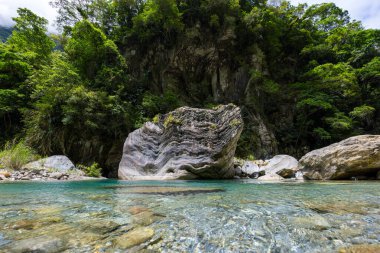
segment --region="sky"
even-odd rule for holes
[[[335,4],[343,9],[348,10],[352,19],[360,20],[366,28],[375,28],[380,29],[380,0],[328,0],[324,1],[312,0],[290,0],[293,4],[304,3],[313,4],[325,2],[334,2]],[[0,0],[0,25],[9,26],[13,24],[11,17],[17,16],[16,10],[20,7],[25,7],[31,10],[38,15],[47,18],[49,21],[49,31],[55,33],[56,29],[53,24],[55,19],[56,13],[55,9],[49,5],[49,0]]]

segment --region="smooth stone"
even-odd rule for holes
[[[339,249],[338,252],[341,253],[379,253],[380,251],[380,244],[372,244],[374,245],[368,244],[362,244],[360,245],[355,245]]]
[[[122,235],[116,239],[116,243],[120,248],[125,249],[131,248],[131,247],[139,245],[151,239],[154,235],[154,230],[150,228],[146,227],[138,227],[127,233]]]
[[[362,214],[362,215],[367,213],[364,208],[367,206],[369,206],[364,203],[360,203],[344,202],[339,201],[341,202],[328,202],[324,203],[312,202],[306,202],[304,203],[305,207],[306,207],[319,213],[332,213],[341,215],[344,214],[348,214],[352,213],[357,214]]]
[[[70,170],[75,169],[75,165],[72,163],[68,157],[59,155],[55,155],[57,156],[53,156],[35,161],[27,164],[22,167],[23,169],[36,170],[40,170],[51,169],[56,170],[60,172],[66,172]]]
[[[265,172],[265,174],[277,174],[282,177],[285,178],[291,178],[295,176],[295,174],[298,170],[299,163],[298,162],[294,157],[287,155],[276,155],[271,159],[266,161],[267,163],[266,165],[261,167]]]
[[[276,174],[267,174],[265,175],[260,177],[256,180],[263,181],[282,181],[285,179],[280,176]]]
[[[41,236],[41,237],[25,239],[24,240],[16,241],[10,244],[7,249],[7,252],[16,253],[34,252],[43,253],[52,253],[61,252],[66,249],[66,247],[65,243],[62,239],[49,236]]]
[[[150,225],[159,219],[160,217],[155,214],[151,211],[145,211],[134,215],[133,216],[132,218],[133,224],[144,226],[146,226]]]
[[[97,234],[106,234],[111,232],[117,229],[120,225],[115,222],[107,220],[95,219],[90,219],[92,220],[84,221],[80,222],[80,228],[81,230],[91,232]]]
[[[143,212],[150,211],[150,209],[145,207],[139,206],[134,206],[128,209],[128,211],[133,215],[139,214],[139,213]]]
[[[331,226],[327,220],[321,216],[313,216],[309,217],[297,217],[293,219],[293,223],[297,226],[310,229],[319,230],[324,230],[330,228]]]
[[[312,180],[330,180],[349,179],[362,176],[366,177],[371,176],[375,177],[380,167],[380,135],[362,135],[349,138],[338,143],[333,144],[324,148],[318,149],[308,153],[300,159],[300,168],[303,172],[305,177]]]

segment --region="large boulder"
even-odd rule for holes
[[[75,165],[72,163],[68,157],[60,155],[55,155],[57,156],[53,156],[29,163],[23,166],[23,169],[34,170],[38,170],[51,169],[56,170],[60,172],[66,172],[69,170],[75,169]]]
[[[234,174],[233,160],[237,143],[243,128],[243,122],[239,108],[231,104],[218,107],[214,110],[183,107],[172,112],[155,118],[155,123],[151,122],[146,123],[143,127],[131,133],[125,142],[122,159],[119,166],[118,175],[120,179],[136,180],[161,179],[184,179],[207,178],[212,179],[233,178]]]
[[[294,157],[287,155],[276,155],[271,159],[266,161],[266,165],[262,166],[261,169],[264,170],[266,175],[269,174],[276,174],[284,178],[290,178],[294,177],[298,169],[298,161]]]
[[[349,179],[352,177],[376,177],[376,173],[380,170],[380,135],[363,135],[349,138],[340,142],[311,152],[302,157],[300,161],[300,168],[307,179],[318,180],[328,180]]]

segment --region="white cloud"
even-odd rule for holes
[[[13,24],[11,17],[17,16],[16,8],[24,7],[28,8],[40,16],[47,18],[49,21],[49,31],[53,32],[57,30],[53,25],[57,11],[49,5],[49,0],[0,0],[0,25],[9,25]],[[352,19],[360,20],[366,28],[375,28],[380,29],[380,0],[325,0],[328,2],[334,2],[338,6],[346,10],[348,10]],[[302,3],[315,4],[321,3],[326,1],[310,0],[289,0],[294,4]]]
[[[378,0],[331,0],[326,1],[310,0],[290,0],[290,2],[294,4],[303,3],[308,3],[309,5],[314,4],[319,4],[325,2],[333,2],[339,7],[345,10],[349,11],[351,19],[360,20],[366,28],[373,28],[380,29],[380,1]]]
[[[51,32],[55,32],[56,30],[53,23],[57,14],[55,9],[49,5],[49,0],[0,0],[0,25],[8,26],[14,23],[11,17],[17,17],[17,8],[28,8],[39,16],[43,17],[49,20],[49,25],[48,30]]]

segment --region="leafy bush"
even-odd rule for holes
[[[0,153],[0,167],[5,167],[3,168],[15,170],[21,169],[21,167],[29,162],[33,161],[38,159],[39,157],[33,150],[22,142],[17,143],[13,142],[8,142],[4,147],[4,148]]]
[[[101,177],[102,173],[101,175],[102,168],[99,165],[99,164],[95,162],[90,166],[78,165],[78,168],[83,171],[85,172],[86,176],[93,177]]]

